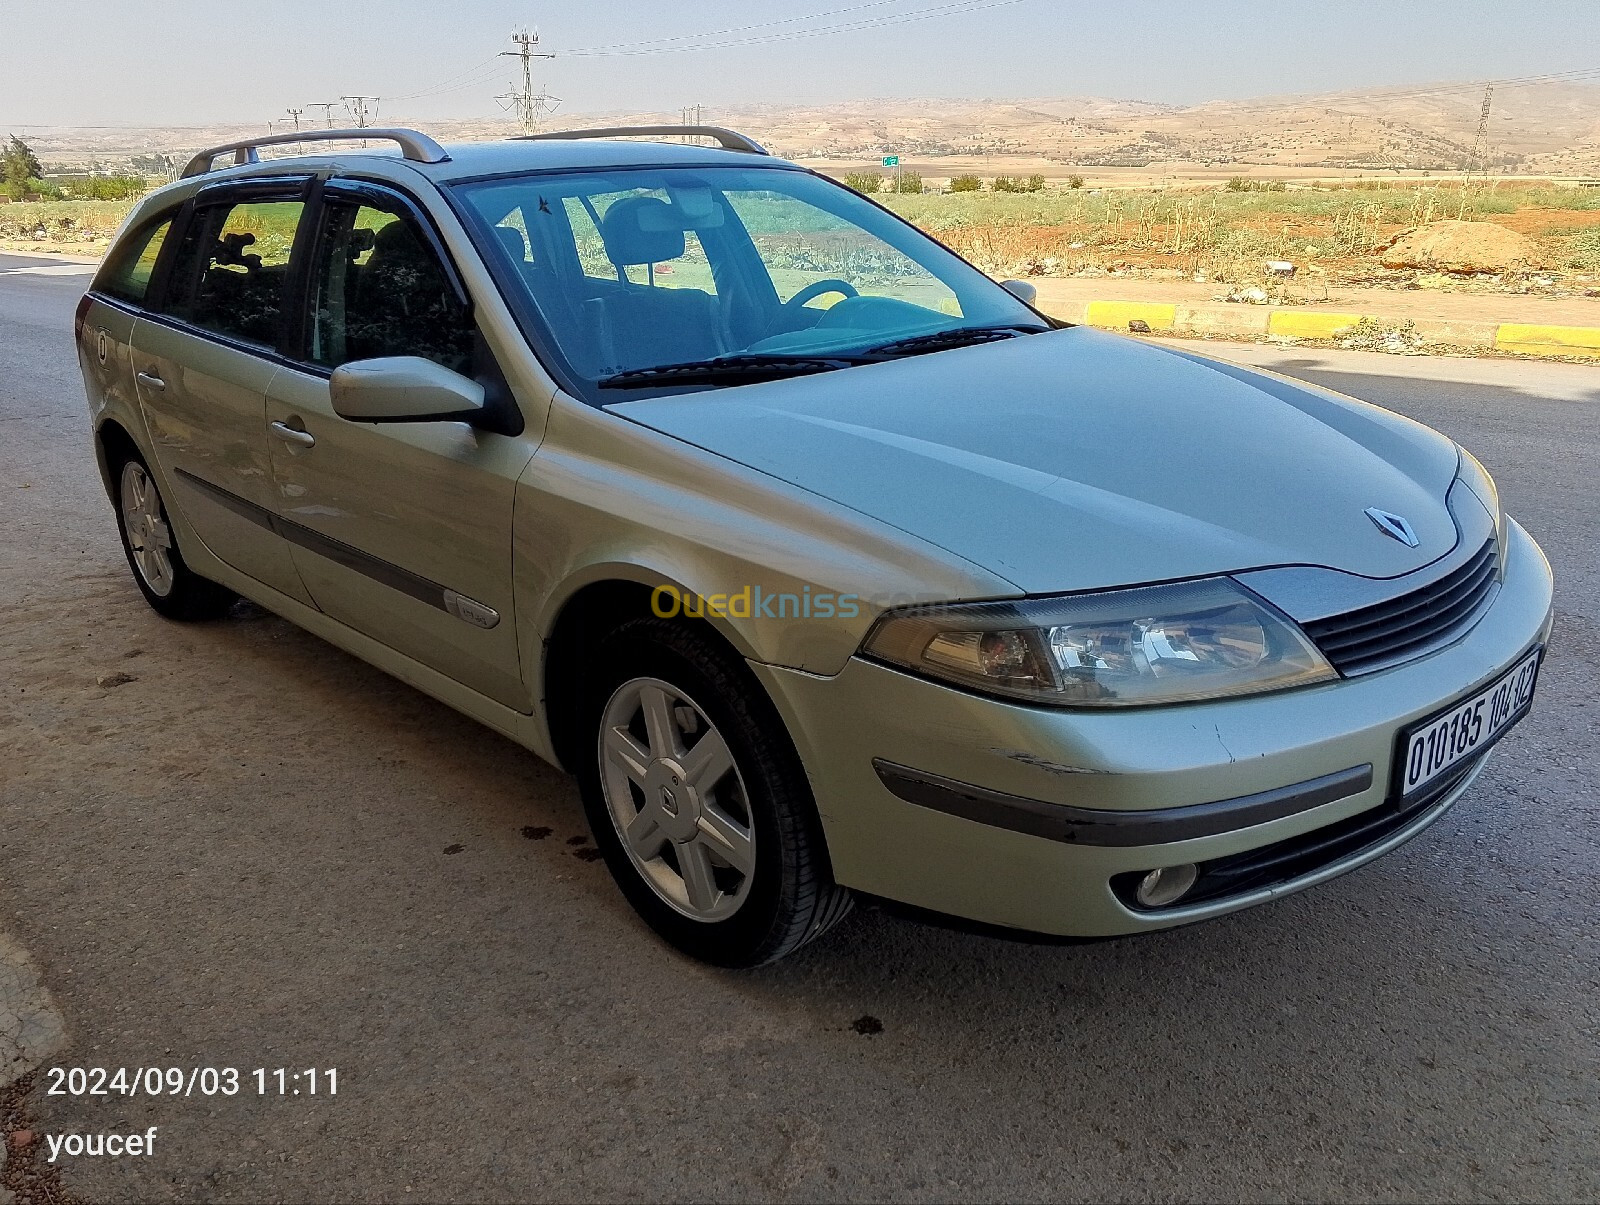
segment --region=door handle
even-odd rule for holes
[[[165,381],[153,372],[139,371],[135,374],[138,382],[153,390],[162,391],[167,387]]]
[[[292,427],[282,421],[273,421],[269,425],[273,434],[286,442],[309,448],[315,445],[315,438],[309,432]]]

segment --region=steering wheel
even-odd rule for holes
[[[846,280],[829,278],[817,281],[804,287],[783,304],[782,311],[786,313],[801,307],[814,298],[830,293],[840,293],[847,299],[859,296],[858,290]]]
[[[858,297],[859,291],[846,280],[830,278],[817,281],[805,286],[781,305],[763,331],[760,338],[764,339],[795,328],[791,318],[797,310],[813,299],[831,292],[841,293],[846,299]]]

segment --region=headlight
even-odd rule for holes
[[[924,675],[1000,696],[1059,706],[1108,707],[1151,705],[1257,693],[1336,679],[1336,672],[1291,621],[1228,579],[1207,580],[1045,599],[918,608],[884,614],[866,637],[864,653]]]
[[[1482,464],[1469,452],[1458,445],[1459,455],[1458,479],[1466,485],[1490,513],[1493,518],[1497,543],[1503,558],[1505,543],[1505,519],[1496,484]]]

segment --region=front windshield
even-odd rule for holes
[[[583,395],[596,402],[619,400],[606,390],[624,382],[634,396],[683,388],[639,370],[711,362],[719,370],[796,358],[850,357],[898,340],[972,328],[1041,329],[1039,315],[954,254],[852,191],[798,169],[708,167],[617,169],[503,177],[456,186],[503,287]]]

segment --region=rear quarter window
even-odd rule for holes
[[[135,231],[116,248],[96,283],[98,291],[131,304],[142,304],[145,299],[157,259],[172,224],[172,215],[168,214],[145,224]]]

